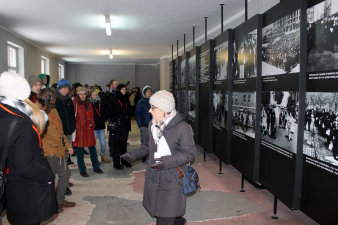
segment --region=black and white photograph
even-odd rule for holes
[[[255,137],[255,133],[256,103],[256,92],[233,92],[232,119],[232,129],[240,133],[244,134],[253,138]]]
[[[188,90],[188,112],[189,118],[194,120],[196,117],[196,91],[194,90]]]
[[[334,70],[338,69],[338,5],[338,1],[327,0],[308,9],[307,14],[308,28],[307,26],[308,38],[308,72],[317,72],[330,70]]]
[[[227,79],[227,75],[228,57],[228,41],[226,41],[219,45],[214,48],[214,57],[215,61],[214,70],[215,68],[214,75],[214,81],[218,81],[225,80]]]
[[[306,92],[306,108],[304,138],[304,142],[303,153],[316,159],[329,163],[333,165],[338,166],[338,132],[337,128],[338,118],[338,93],[334,92],[329,93],[323,92]]]
[[[222,91],[214,91],[213,96],[213,126],[217,128],[218,129],[222,129],[226,128],[226,121],[228,109],[227,105],[228,100],[227,102],[228,95],[226,92]]]
[[[233,43],[233,69],[234,79],[242,79],[246,78],[257,77],[256,57],[257,53],[257,29],[253,30],[253,31],[248,33],[242,37],[238,39],[236,38]]]
[[[196,55],[195,55],[189,58],[189,85],[191,86],[195,86],[196,84]]]
[[[287,91],[266,91],[262,93],[262,98],[261,121],[261,133],[262,139],[279,147],[296,154],[297,152],[297,148],[298,118],[299,97],[297,92]]]
[[[180,80],[181,84],[180,82],[181,87],[185,87],[186,85],[186,60],[182,60],[181,62],[180,69],[181,69]]]
[[[300,10],[296,10],[284,17],[263,28],[262,33],[262,76],[275,75],[279,75],[291,73],[298,73],[300,66],[299,62],[300,46]]]

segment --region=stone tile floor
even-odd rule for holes
[[[203,161],[203,150],[197,145],[197,154],[193,166],[198,170],[202,190],[188,197],[185,217],[188,221],[187,225],[225,225],[229,224],[258,225],[272,224],[281,225],[299,225],[303,224],[310,225],[317,223],[300,211],[288,209],[283,203],[278,201],[278,220],[271,219],[273,208],[273,196],[268,190],[256,188],[249,183],[245,182],[245,192],[240,192],[241,174],[231,166],[223,164],[223,174],[218,174],[219,166],[219,161],[215,155],[207,154],[206,161]],[[145,169],[145,165],[139,161],[134,163],[132,168],[126,168],[121,171],[115,170],[112,163],[106,163],[100,164],[104,174],[97,174],[92,171],[89,157],[85,156],[89,178],[80,177],[76,163],[76,157],[71,157],[75,164],[70,167],[72,172],[71,181],[74,185],[71,189],[73,194],[65,198],[69,201],[76,201],[76,206],[72,208],[67,208],[50,224],[55,225],[107,225],[111,224],[118,225],[154,225],[155,221],[142,206],[142,198]],[[129,139],[128,149],[137,148],[140,144],[139,133],[135,121],[133,121]],[[2,224],[9,224],[4,216]],[[97,147],[99,153],[99,145]]]

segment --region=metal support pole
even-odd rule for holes
[[[240,192],[245,192],[244,185],[244,181],[245,177],[244,179],[244,174],[242,174],[241,183],[241,188]]]
[[[219,165],[219,170],[218,174],[223,174],[222,169],[222,161],[220,158]]]
[[[275,219],[279,219],[277,215],[276,216],[277,212],[277,201],[278,199],[276,195],[274,197],[274,203],[273,216],[271,216],[271,218],[277,220]]]
[[[245,0],[245,21],[247,21],[248,17],[248,0]]]
[[[223,8],[224,4],[220,4],[221,8],[221,32],[223,33],[224,30],[223,25]]]
[[[174,55],[173,50],[174,52],[173,48],[174,48],[172,44],[171,48],[172,46],[172,62],[173,60]]]
[[[204,17],[205,19],[205,42],[207,42],[207,18],[209,17]]]
[[[193,49],[195,46],[195,26],[193,26]]]
[[[179,55],[178,54],[179,43],[179,40],[177,40],[177,60]]]
[[[184,32],[184,54],[186,51],[186,47],[185,49],[186,45],[186,34]]]

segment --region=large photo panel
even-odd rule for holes
[[[299,84],[300,60],[299,62],[300,52],[300,1],[286,1],[271,9],[264,14],[262,34],[262,66],[263,88],[265,90],[293,90],[298,89]]]
[[[331,0],[322,1],[316,0],[312,0],[308,2],[307,17],[307,41],[308,45],[307,54],[308,58],[306,87],[307,91],[305,97],[305,123],[303,147],[303,169],[302,192],[301,210],[317,221],[322,224],[336,224],[337,220],[336,216],[338,197],[338,149],[337,125],[338,107],[338,38],[338,2]]]

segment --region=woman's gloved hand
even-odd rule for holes
[[[119,157],[124,160],[128,163],[131,164],[134,160],[131,155],[131,154],[127,152],[127,153],[124,154]]]
[[[164,166],[161,158],[157,159],[154,159],[156,163],[150,166],[152,168],[156,170],[160,170],[164,169]]]

